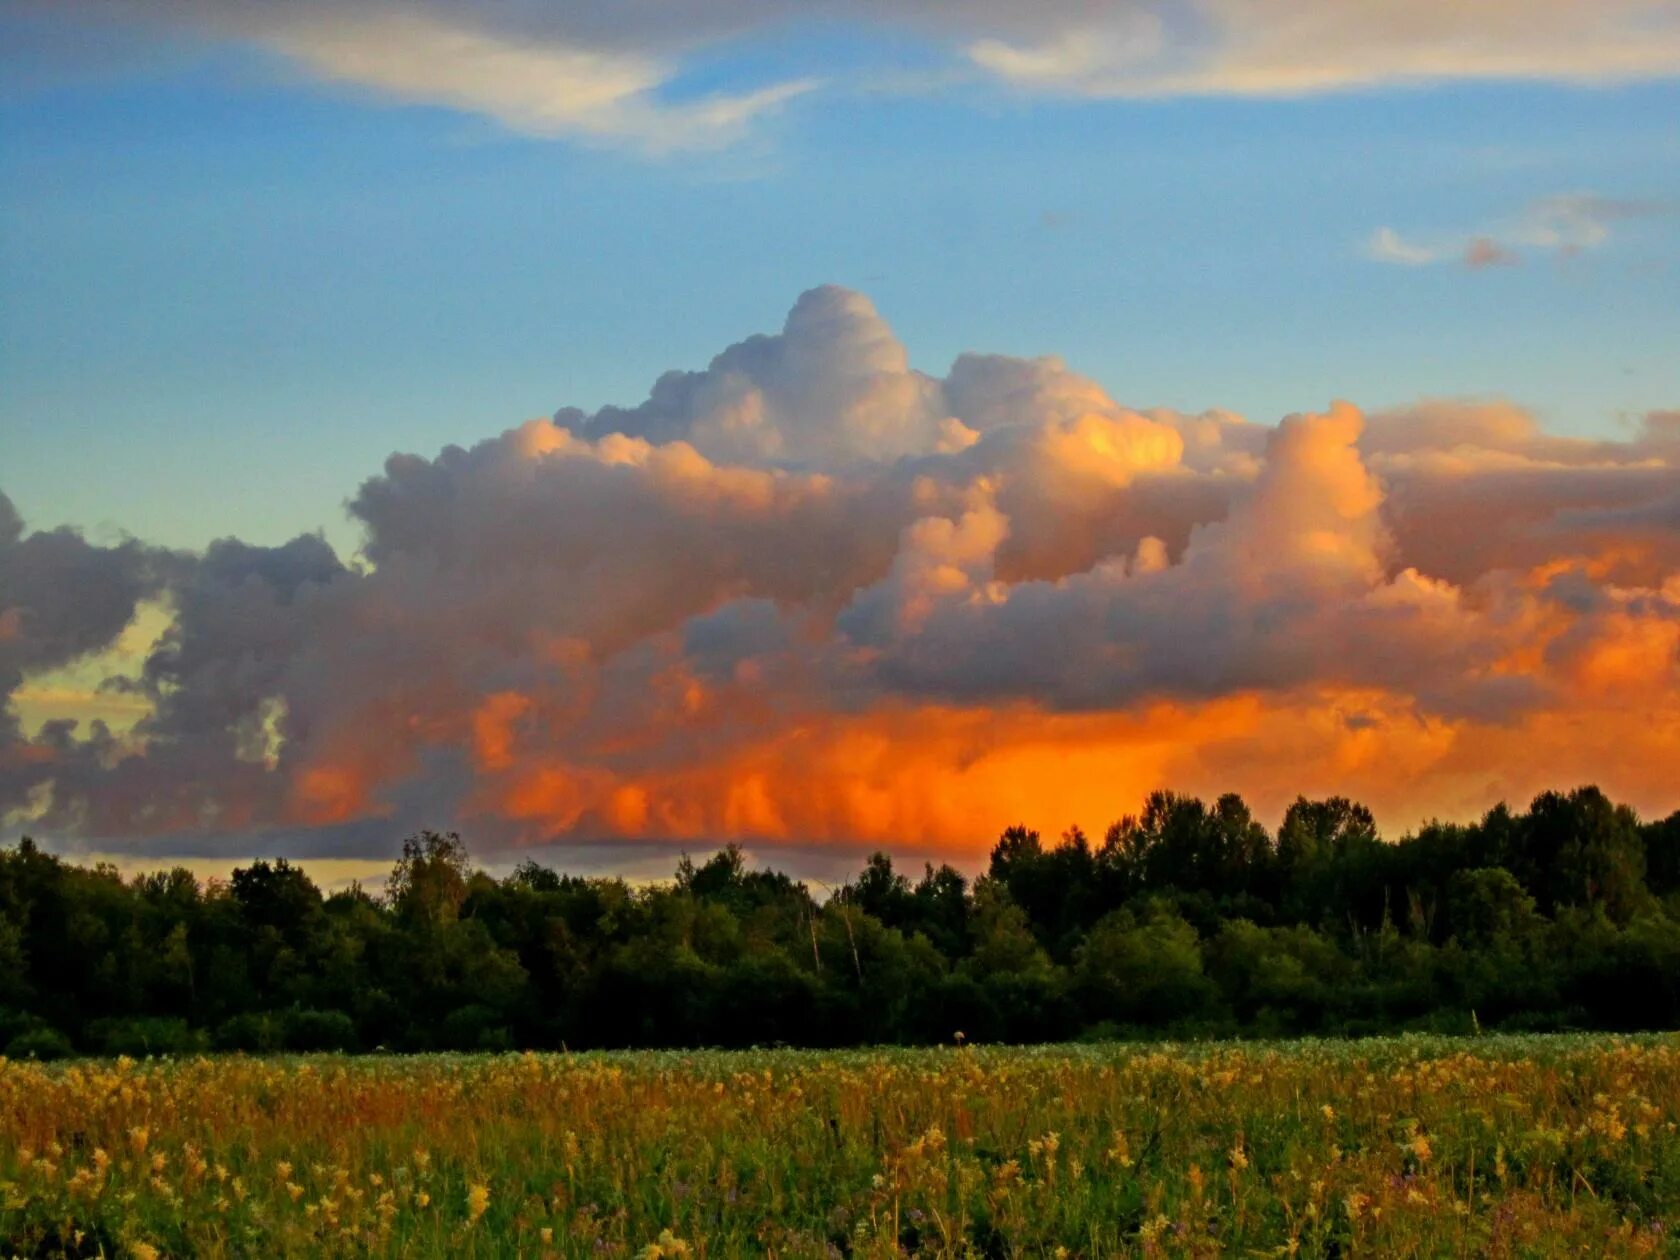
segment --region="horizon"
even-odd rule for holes
[[[890,846],[831,848],[818,852],[789,847],[756,850],[734,839],[711,846],[664,841],[523,847],[482,860],[467,836],[425,828],[395,842],[389,857],[310,857],[256,849],[241,855],[207,849],[155,858],[139,851],[105,852],[41,844],[29,834],[8,840],[7,850],[27,840],[58,861],[84,869],[112,868],[127,882],[178,870],[189,872],[201,890],[226,885],[236,871],[258,863],[285,864],[301,871],[327,895],[354,889],[370,892],[369,882],[386,878],[400,862],[404,842],[429,833],[459,838],[473,870],[504,881],[530,863],[567,878],[620,880],[633,888],[665,887],[677,881],[681,862],[704,861],[731,851],[740,855],[748,871],[787,876],[803,886],[813,884],[831,897],[851,885],[852,877],[883,855],[899,874],[914,878],[916,866],[955,870],[971,883],[985,874],[993,853],[1006,834],[1020,830],[1037,837],[1048,852],[1082,839],[1095,851],[1106,845],[1110,833],[1136,821],[1137,814],[1118,817],[1102,834],[1088,833],[1074,824],[1058,832],[1016,823],[1001,826],[991,847],[952,856],[896,851]],[[1431,828],[1484,825],[1490,815],[1502,810],[1517,813],[1533,808],[1540,798],[1525,805],[1501,800],[1473,819],[1451,820],[1432,817],[1396,833],[1375,825],[1377,838],[1386,845],[1405,844]],[[1632,814],[1641,827],[1680,820],[1679,805],[1666,817]],[[1274,827],[1263,818],[1253,818],[1274,845],[1287,819],[1287,811]],[[1550,789],[1541,797],[1597,792],[1597,785],[1583,784],[1567,789]],[[1200,798],[1160,789],[1150,794],[1200,802]]]

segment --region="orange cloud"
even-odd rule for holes
[[[896,846],[952,856],[979,854],[1008,822],[1099,831],[1159,785],[1205,794],[1236,789],[1273,817],[1298,793],[1361,796],[1391,830],[1590,779],[1647,811],[1672,810],[1680,751],[1680,421],[1658,412],[1623,440],[1556,437],[1515,405],[1434,401],[1369,417],[1348,402],[1262,426],[1225,413],[1136,412],[1055,360],[962,355],[943,378],[918,371],[866,297],[826,288],[802,296],[781,332],[730,346],[703,371],[667,373],[638,407],[562,412],[430,459],[396,454],[351,500],[366,533],[365,566],[345,566],[317,536],[266,549],[224,539],[194,558],[90,545],[69,531],[29,534],[0,498],[0,816],[42,833],[112,840],[190,834],[200,841],[276,829],[381,846],[414,826],[459,826],[484,848],[560,840]],[[16,705],[72,668],[93,695],[100,656],[141,716],[127,732],[47,720],[25,732]],[[113,645],[140,601],[159,597],[174,622],[119,668]]]

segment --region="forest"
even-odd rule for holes
[[[737,846],[679,864],[671,880],[648,885],[566,874],[528,861],[500,879],[476,868],[460,836],[426,832],[408,838],[384,888],[323,892],[296,864],[261,860],[203,884],[182,868],[125,879],[112,866],[76,866],[25,840],[0,852],[0,1046],[8,1058],[328,1050],[369,1051],[1036,1042],[1079,1039],[1667,1028],[1680,1027],[1680,812],[1647,822],[1594,787],[1539,795],[1523,813],[1499,805],[1474,824],[1431,823],[1395,841],[1380,837],[1369,810],[1345,799],[1296,800],[1273,835],[1235,794],[1211,802],[1160,791],[1095,842],[1076,828],[1051,841],[1019,825],[1005,830],[974,880],[948,865],[907,874],[878,852],[843,886],[821,897],[787,874],[753,868]]]

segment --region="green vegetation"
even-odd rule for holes
[[[1680,1042],[1672,1037],[1496,1036],[1323,1042],[850,1051],[665,1052],[203,1059],[0,1065],[0,1235],[12,1252],[43,1256],[297,1257],[318,1256],[834,1259],[1281,1255],[1357,1257],[1665,1255],[1680,1199]]]
[[[1160,793],[1094,845],[1075,830],[1052,846],[1020,827],[1006,831],[974,885],[946,866],[909,881],[881,854],[825,901],[783,874],[749,870],[737,849],[680,865],[673,882],[656,888],[568,876],[528,863],[503,880],[474,871],[458,838],[427,833],[409,840],[381,898],[357,889],[326,896],[287,862],[257,862],[206,888],[182,870],[134,879],[63,863],[27,842],[0,854],[0,1048],[13,1057],[201,1052],[900,1044],[1062,1040],[1076,1037],[1367,1034],[1396,1030],[1666,1029],[1680,1026],[1680,814],[1647,824],[1592,789],[1540,796],[1524,814],[1498,807],[1474,826],[1431,825],[1393,844],[1379,840],[1368,811],[1345,800],[1297,801],[1273,837],[1234,795],[1212,803]]]

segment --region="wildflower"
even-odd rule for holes
[[[1165,1213],[1158,1213],[1150,1220],[1142,1223],[1139,1227],[1140,1238],[1146,1243],[1152,1243],[1158,1236],[1173,1223]]]
[[[1333,1122],[1337,1116],[1332,1104],[1326,1103],[1321,1106],[1321,1114],[1326,1122]]]
[[[1113,1141],[1107,1156],[1118,1163],[1123,1167],[1130,1168],[1133,1162],[1129,1150],[1128,1142],[1124,1133],[1117,1129],[1113,1132]]]
[[[1411,1152],[1419,1162],[1425,1162],[1431,1158],[1432,1148],[1428,1137],[1420,1132],[1414,1136],[1409,1145]]]
[[[486,1210],[489,1204],[490,1194],[488,1186],[482,1183],[475,1183],[469,1187],[467,1199],[469,1215],[469,1223],[476,1223]]]
[[[676,1237],[669,1228],[661,1230],[656,1241],[648,1245],[642,1253],[642,1260],[675,1260],[679,1257],[689,1256],[689,1244],[684,1240]]]
[[[1240,1137],[1229,1153],[1229,1161],[1233,1170],[1240,1171],[1248,1167],[1249,1161],[1242,1141]]]
[[[552,1245],[553,1241],[553,1231],[552,1227],[542,1227],[539,1232],[541,1241],[545,1246]]]
[[[130,1244],[130,1251],[135,1260],[159,1260],[160,1253],[157,1247],[142,1241],[137,1241]]]

